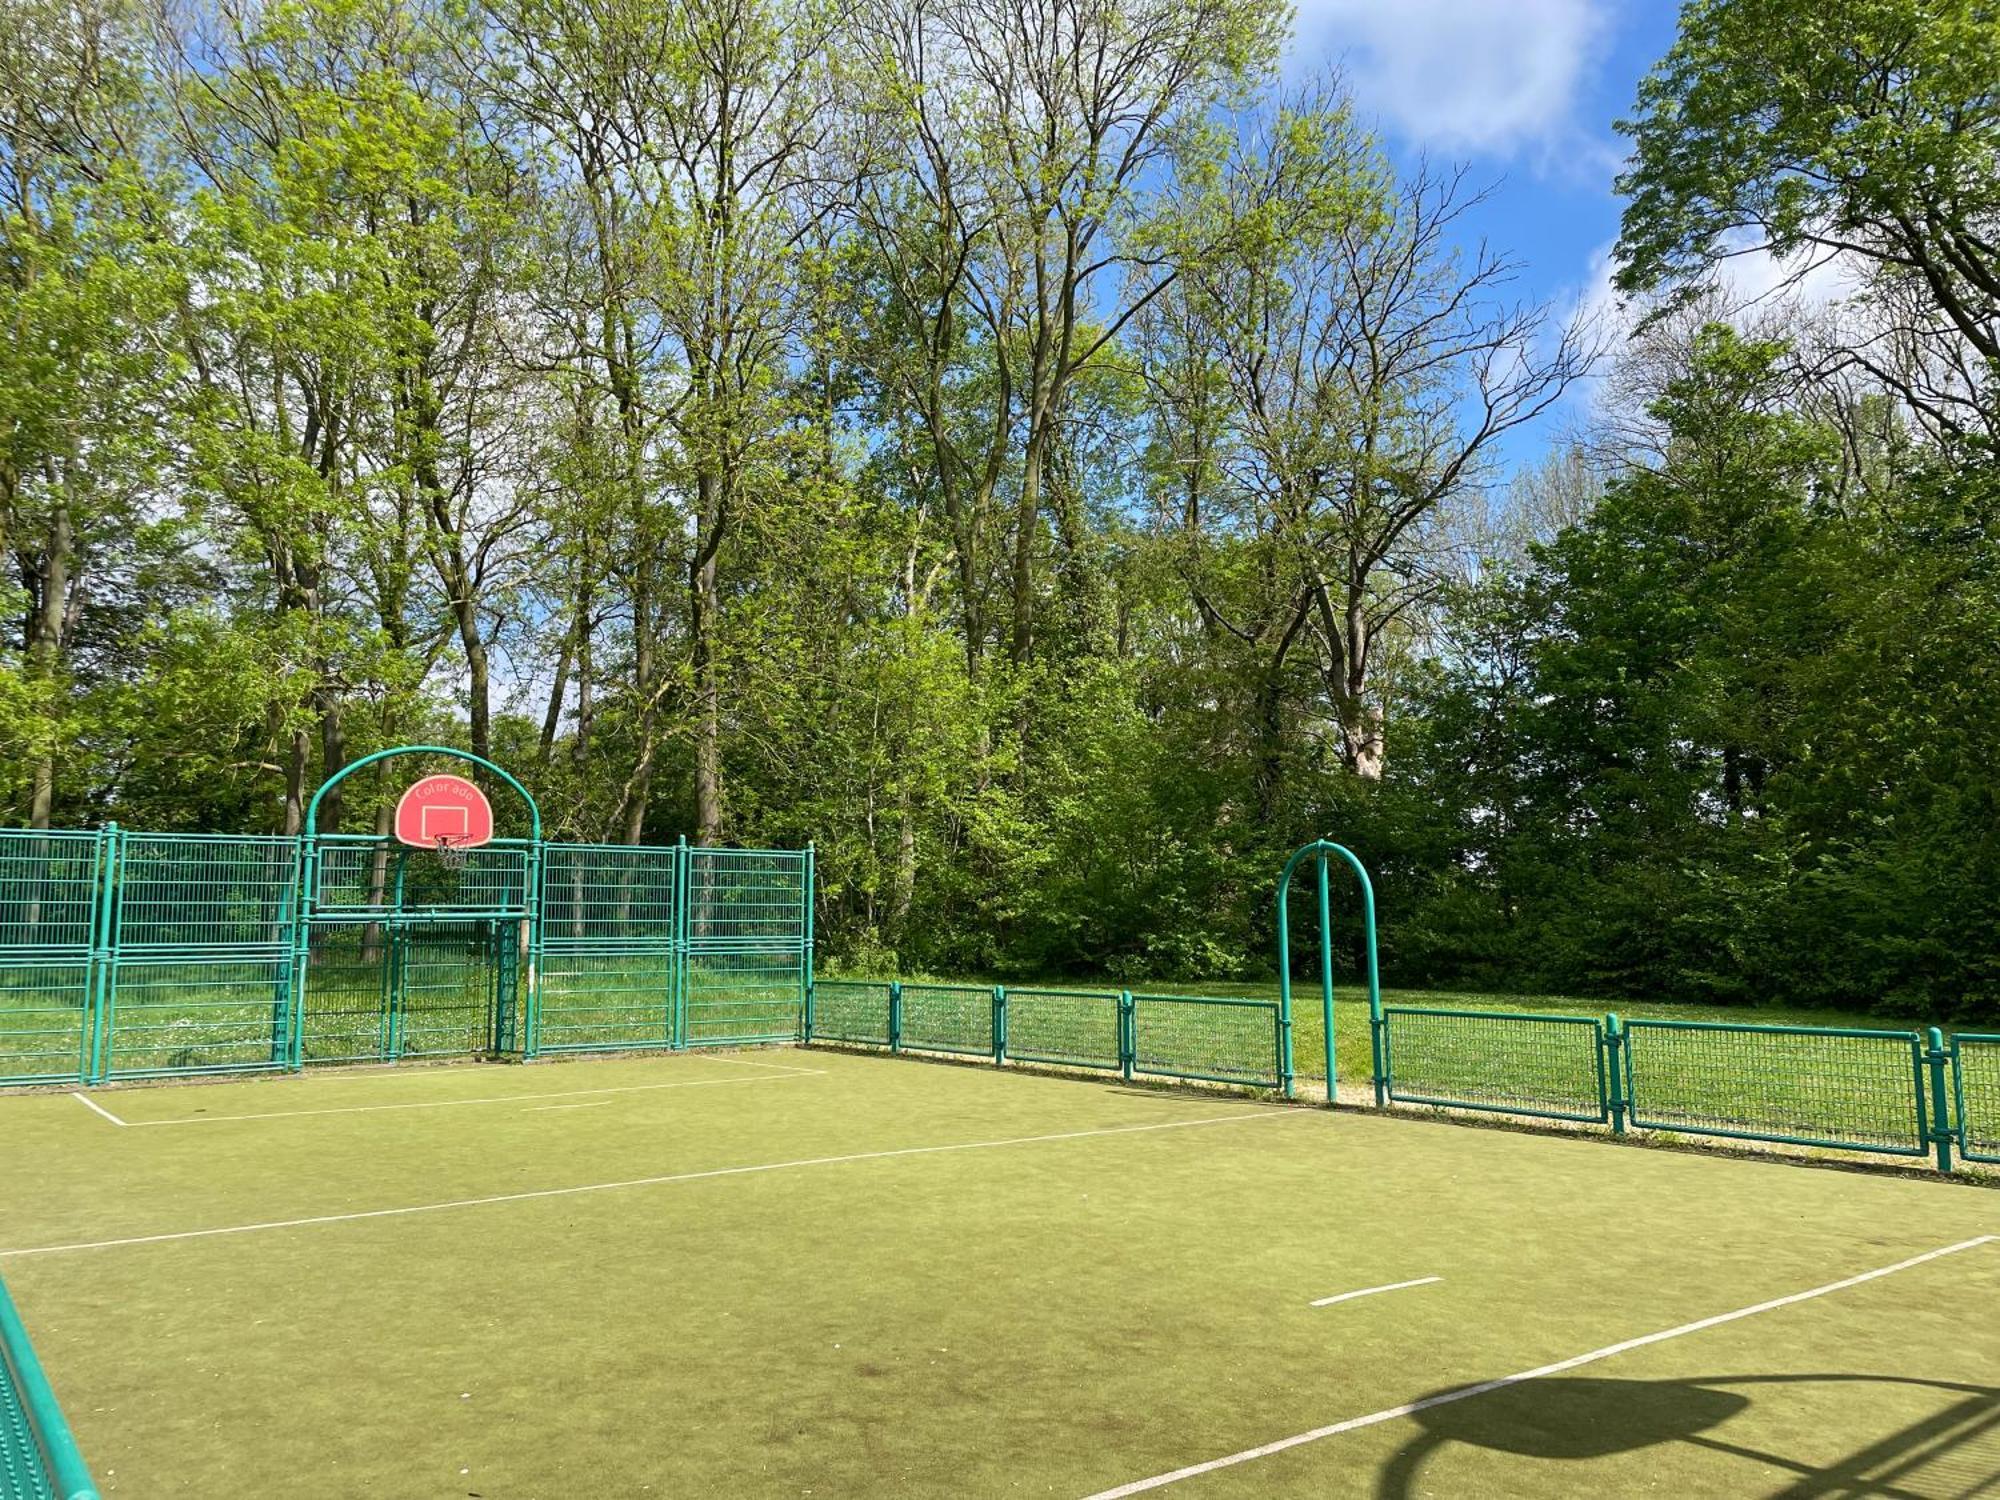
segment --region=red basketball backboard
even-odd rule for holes
[[[493,833],[493,814],[486,796],[474,783],[458,775],[441,774],[424,777],[407,788],[397,804],[394,834],[401,843],[424,848],[472,848],[488,843]]]

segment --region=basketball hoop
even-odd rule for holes
[[[398,802],[394,822],[395,837],[405,845],[435,852],[446,869],[463,869],[468,850],[487,844],[493,836],[493,812],[481,788],[462,776],[443,774],[424,777],[406,789]]]

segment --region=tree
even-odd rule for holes
[[[1695,0],[1683,9],[1676,44],[1641,85],[1635,117],[1620,125],[1634,143],[1634,163],[1618,182],[1627,203],[1617,250],[1619,288],[1632,293],[1690,286],[1734,255],[1767,251],[1790,263],[1793,277],[1834,256],[1860,265],[1871,277],[1876,325],[1846,342],[1840,357],[1865,369],[1944,431],[2000,432],[1991,373],[2000,356],[2000,172],[1994,167],[2000,143],[2000,18],[1977,0],[1840,0],[1805,11],[1788,0]]]

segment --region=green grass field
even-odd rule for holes
[[[1114,1495],[1192,1467],[1160,1490],[1187,1495],[1976,1495],[2000,1476],[2000,1195],[1947,1182],[1609,1147],[1597,1142],[838,1052],[775,1050],[494,1067],[419,1068],[94,1091],[90,1106],[63,1092],[0,1097],[10,1190],[0,1201],[0,1263],[106,1494],[553,1497],[576,1495]]]

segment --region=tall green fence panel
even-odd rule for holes
[[[1907,1156],[1924,1156],[1929,1145],[1921,1041],[1915,1033],[1643,1020],[1626,1024],[1626,1094],[1631,1122],[1640,1128]]]
[[[1385,1006],[1384,1040],[1388,1097],[1395,1102],[1486,1111],[1587,1123],[1604,1123],[1609,1117],[1601,1021],[1586,1017]]]
[[[1002,1055],[1010,1060],[1116,1071],[1123,1066],[1122,1016],[1123,1000],[1119,993],[1067,991],[1007,987],[1002,1004]]]
[[[810,977],[810,852],[692,848],[687,850],[681,1043],[690,1046],[793,1040],[803,1035],[805,993]]]
[[[7,1500],[96,1500],[98,1493],[4,1282],[0,1282],[0,1496]]]
[[[679,961],[678,850],[671,847],[550,844],[544,847],[540,914],[541,964],[535,1051],[544,1052],[668,1047],[674,1045]]]
[[[884,1047],[892,1045],[892,992],[889,983],[872,981],[815,980],[812,990],[811,1024],[807,1040]]]
[[[1130,1039],[1131,1068],[1135,1074],[1269,1088],[1280,1087],[1280,1007],[1277,1003],[1243,999],[1136,993],[1131,996]]]
[[[901,1017],[900,1044],[903,1049],[990,1057],[995,1054],[995,1010],[993,992],[990,988],[903,982],[901,986]]]
[[[0,830],[0,1083],[74,1082],[86,1077],[90,1060],[95,948],[98,940],[99,899],[109,847],[109,836],[95,833]]]
[[[1971,1161],[2000,1162],[2000,1034],[1961,1033],[1952,1038],[1951,1051],[1958,1138],[1961,1154]]]
[[[299,841],[281,836],[119,834],[108,968],[102,990],[95,1077],[116,1078],[282,1068],[287,1065],[292,937],[299,863]]]

